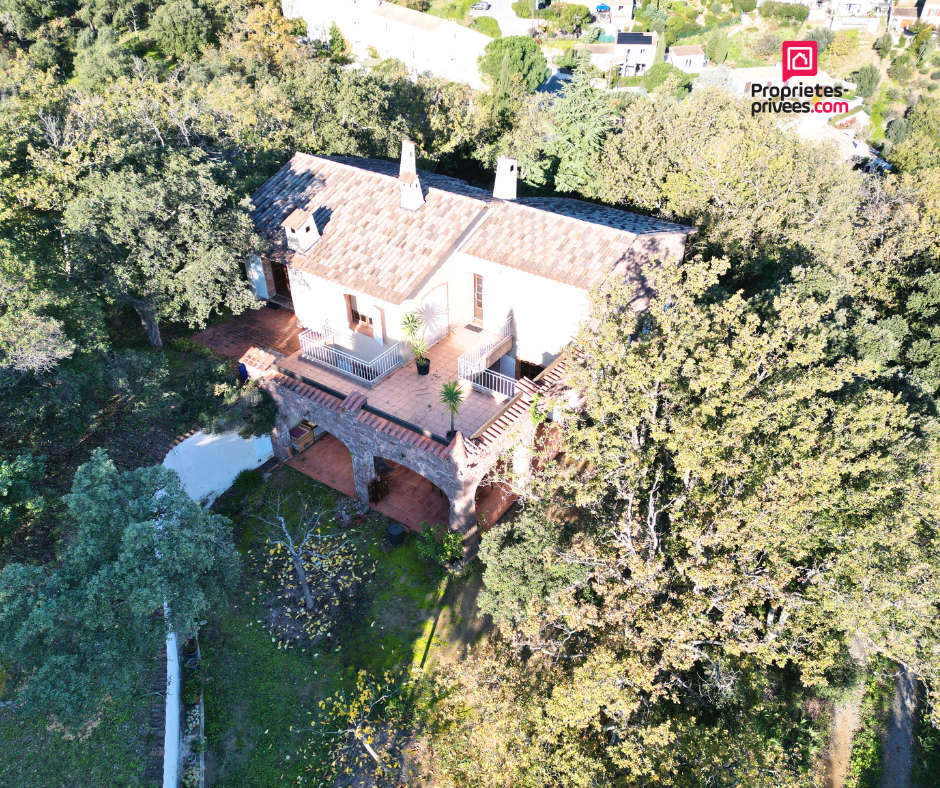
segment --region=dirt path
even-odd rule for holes
[[[864,684],[860,683],[840,702],[834,707],[829,747],[826,758],[827,788],[843,788],[849,765],[854,734],[859,724],[859,710],[864,693]]]
[[[888,729],[884,737],[883,764],[880,788],[910,788],[913,751],[913,728],[916,693],[914,676],[904,668],[900,668],[895,680],[895,694]]]

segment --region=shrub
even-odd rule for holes
[[[704,47],[704,51],[710,62],[719,65],[724,62],[727,56],[729,48],[729,42],[727,34],[723,31],[715,30],[709,36]]]
[[[892,78],[900,82],[905,82],[910,79],[912,72],[911,67],[905,63],[899,58],[892,63],[887,70],[888,75]]]
[[[779,52],[781,46],[782,40],[778,35],[771,33],[761,37],[753,42],[751,46],[752,51],[760,57],[767,57]]]
[[[493,38],[501,38],[501,30],[496,19],[488,16],[481,16],[474,19],[472,27],[480,32]]]
[[[817,42],[818,54],[824,53],[831,44],[835,36],[831,30],[824,28],[820,28],[810,32],[806,37],[807,40],[813,40]]]
[[[911,132],[911,123],[905,118],[901,117],[892,120],[887,124],[885,133],[888,140],[895,144],[897,144],[905,140]]]
[[[662,62],[651,67],[644,77],[644,85],[648,91],[652,91],[661,86],[671,79],[676,83],[676,91],[679,95],[686,93],[690,89],[691,83],[691,77],[684,72],[670,64]]]
[[[183,703],[188,706],[193,706],[198,703],[203,689],[203,682],[198,674],[189,678],[184,682],[181,695]]]
[[[890,34],[886,32],[877,38],[874,43],[873,48],[878,52],[880,59],[885,59],[890,53],[892,45],[892,38]]]
[[[733,8],[737,11],[743,13],[748,13],[753,11],[756,7],[756,0],[733,0]]]
[[[417,553],[425,560],[441,563],[449,563],[457,560],[463,556],[462,535],[458,532],[451,531],[439,525],[431,526],[426,522],[421,522],[422,529],[416,544]]]
[[[535,0],[516,0],[512,4],[512,9],[517,16],[521,18],[532,18],[536,16]]]
[[[761,16],[795,20],[803,23],[807,17],[810,10],[807,6],[797,3],[789,3],[777,2],[774,0],[768,0],[760,6],[759,12]]]
[[[853,52],[857,48],[858,42],[858,31],[854,30],[845,30],[837,32],[828,48],[829,53],[834,56],[845,56]]]
[[[880,71],[876,66],[868,64],[862,67],[851,74],[852,80],[856,83],[857,87],[856,91],[858,95],[865,97],[869,97],[873,95],[880,80]]]

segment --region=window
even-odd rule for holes
[[[473,319],[476,324],[482,322],[483,316],[483,276],[474,273],[473,278],[474,283],[473,310]]]

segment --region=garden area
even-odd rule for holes
[[[338,709],[344,715],[365,697],[396,694],[408,678],[453,651],[444,645],[456,639],[475,639],[481,630],[471,627],[472,612],[459,609],[464,590],[474,582],[445,569],[436,543],[408,534],[401,545],[392,545],[385,532],[391,521],[289,468],[278,467],[264,480],[260,471],[247,472],[215,503],[215,510],[231,518],[245,569],[230,607],[215,614],[201,632],[205,692],[206,760],[209,785],[268,785],[305,778],[332,779],[339,772],[374,767],[367,742],[346,747],[336,741],[337,733],[318,735],[312,723]],[[291,554],[308,533],[303,588]],[[304,604],[308,591],[314,606]],[[383,751],[389,750],[387,729]]]

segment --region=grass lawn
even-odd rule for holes
[[[237,485],[219,500],[215,507],[232,517],[247,569],[234,604],[207,624],[201,639],[208,680],[206,702],[209,769],[216,785],[261,786],[296,780],[302,768],[295,758],[298,748],[310,737],[310,715],[318,701],[341,687],[352,687],[358,670],[379,674],[422,662],[428,642],[442,643],[437,613],[448,582],[443,569],[426,563],[417,555],[411,536],[401,547],[389,548],[382,539],[388,520],[371,512],[359,524],[368,558],[375,563],[375,572],[365,585],[358,605],[336,629],[336,636],[307,651],[280,648],[260,623],[265,612],[256,595],[259,579],[258,558],[265,548],[263,538],[250,524],[252,512],[260,512],[274,491],[306,495],[325,511],[334,508],[339,495],[289,468],[277,468],[263,485],[249,490]],[[445,610],[448,622],[458,622],[464,615],[458,610]]]
[[[93,729],[70,740],[65,740],[59,732],[49,729],[47,720],[28,717],[9,708],[0,710],[0,784],[9,788],[50,788],[56,786],[142,786],[146,784],[142,778],[143,766],[141,753],[146,751],[141,720],[150,705],[150,698],[137,696],[113,701],[106,706],[98,724]]]

